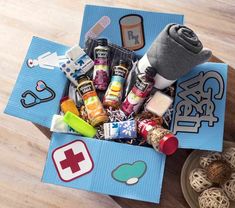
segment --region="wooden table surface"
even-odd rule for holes
[[[38,0],[16,1],[0,0],[0,74],[0,112],[0,162],[1,166],[0,171],[0,208],[5,208],[12,207],[16,208],[39,207],[87,207],[109,207],[162,207],[167,208],[175,207],[179,208],[188,207],[182,195],[180,188],[180,174],[181,168],[189,152],[180,149],[175,155],[168,158],[167,161],[161,198],[161,205],[157,205],[114,197],[112,198],[108,196],[46,184],[40,182],[46,158],[47,151],[49,143],[47,136],[43,134],[41,130],[29,122],[8,116],[2,113],[12,90],[23,60],[31,39],[33,35],[49,39],[69,45],[72,45],[79,40],[79,32],[81,27],[83,10],[85,4],[92,4],[141,9],[145,10],[154,11],[176,13],[181,13],[185,15],[185,24],[194,29],[197,33],[206,47],[211,48],[214,54],[232,67],[235,67],[235,2],[232,0],[204,1],[200,0],[165,1],[155,0],[137,0],[133,1],[129,0],[111,0],[89,1],[82,0],[78,1],[74,0],[67,1],[59,0]],[[234,139],[235,131],[235,70],[230,68],[229,76],[226,108],[225,139]]]

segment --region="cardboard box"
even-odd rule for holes
[[[73,135],[53,133],[42,181],[59,185],[139,200],[159,203],[165,163],[165,155],[156,152],[151,148],[118,143],[81,137]],[[227,76],[227,64],[205,63],[194,68],[190,73],[178,80],[171,129],[179,137],[180,148],[189,148],[221,151],[222,147]],[[59,68],[59,64],[67,58],[63,55],[70,47],[39,38],[33,37],[27,54],[23,63],[22,68],[5,111],[7,114],[22,118],[49,128],[51,123],[52,116],[59,113],[59,101],[65,93],[69,82]],[[134,50],[139,57],[143,55],[161,30],[169,23],[173,22],[183,24],[183,15],[166,14],[114,8],[91,6],[86,6],[84,14],[83,23],[80,40],[80,46],[83,46],[86,35],[100,36],[108,38],[111,42]],[[133,24],[129,25],[130,20]]]

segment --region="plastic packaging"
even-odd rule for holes
[[[60,102],[61,109],[63,112],[64,113],[68,112],[69,111],[73,113],[78,116],[79,116],[79,112],[74,101],[67,96],[65,97],[63,97]]]
[[[150,93],[154,85],[154,76],[156,75],[156,71],[154,68],[150,67],[148,67],[145,72],[138,75],[134,86],[125,99],[121,107],[121,108],[123,111],[127,116],[133,113],[138,113],[143,103],[146,98]]]
[[[173,133],[169,130],[165,129],[161,126],[155,121],[150,119],[145,119],[137,122],[138,128],[138,132],[148,144],[152,145],[155,150],[159,152],[161,152],[167,155],[170,155],[174,153],[178,148],[178,140]]]
[[[103,91],[107,89],[110,79],[110,74],[108,61],[109,57],[109,49],[107,39],[98,39],[98,46],[94,48],[94,62],[93,81],[94,85],[96,89],[101,90]]]
[[[95,136],[97,130],[88,123],[79,117],[74,114],[70,112],[67,112],[64,116],[64,121],[73,129],[83,135],[87,137],[91,137],[91,138]]]
[[[77,79],[78,83],[78,85],[77,89],[84,102],[87,114],[88,114],[88,118],[92,126],[97,126],[103,123],[108,121],[108,117],[96,92],[92,81],[90,80],[88,76],[84,75],[82,75]]]
[[[112,76],[111,81],[107,90],[104,97],[103,101],[103,105],[106,107],[111,107],[115,109],[119,107],[121,103],[122,99],[123,91],[123,87],[126,80],[128,73],[127,64],[128,63],[120,59],[119,64],[119,65],[114,67]]]

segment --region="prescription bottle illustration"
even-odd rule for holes
[[[131,14],[129,15],[123,16],[119,21],[121,33],[122,42],[122,46],[128,49],[133,50],[138,50],[144,47],[145,43],[144,36],[143,19],[142,16],[135,14]]]

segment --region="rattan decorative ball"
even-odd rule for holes
[[[222,157],[220,153],[218,152],[207,152],[209,153],[202,155],[200,158],[200,162],[199,160],[200,165],[202,168],[206,168],[210,163],[217,160],[221,160],[221,156]]]
[[[222,187],[225,193],[226,193],[230,200],[231,200],[235,201],[235,173],[234,171],[231,175],[230,179],[223,184]]]
[[[231,174],[231,169],[227,163],[223,161],[214,161],[208,165],[206,169],[207,173],[207,176],[210,181],[217,184],[222,184],[230,178]]]
[[[235,169],[235,147],[230,147],[228,148],[227,148],[223,151],[222,156],[223,159],[229,164],[232,169]]]
[[[192,170],[189,175],[189,181],[192,188],[197,192],[201,192],[208,188],[212,186],[212,182],[210,182],[207,176],[206,170],[199,168],[195,168],[197,169]]]
[[[230,204],[229,199],[226,195],[221,188],[217,188],[213,187],[208,189],[207,189],[202,192],[198,198],[199,203],[199,207],[202,208],[229,208]]]

